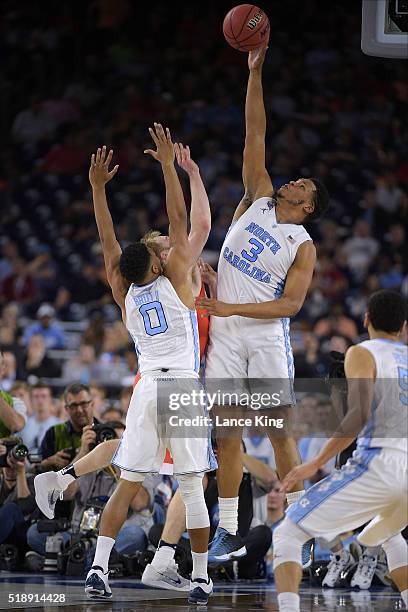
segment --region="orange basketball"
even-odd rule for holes
[[[226,16],[223,23],[223,31],[226,41],[234,48],[244,52],[248,52],[263,46],[266,46],[269,40],[270,28],[269,20],[266,14],[257,6],[248,4],[242,4],[231,9]]]

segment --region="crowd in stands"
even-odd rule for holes
[[[106,276],[92,208],[87,173],[91,151],[104,142],[115,149],[114,160],[121,167],[109,190],[109,202],[118,236],[123,245],[144,235],[152,227],[167,233],[163,184],[159,167],[142,153],[149,140],[147,127],[158,119],[170,127],[175,140],[189,144],[208,191],[212,212],[212,229],[203,257],[215,267],[222,243],[242,193],[243,110],[247,72],[245,55],[229,48],[222,37],[221,21],[231,4],[209,0],[203,18],[201,5],[188,2],[175,16],[172,3],[158,0],[151,11],[141,14],[139,5],[128,0],[99,0],[77,3],[61,0],[56,8],[50,0],[37,3],[4,1],[0,37],[3,66],[0,74],[2,147],[0,153],[0,308],[1,390],[13,398],[15,414],[0,436],[18,431],[31,453],[38,453],[48,469],[68,465],[67,448],[73,446],[83,452],[89,451],[89,434],[84,442],[83,424],[72,424],[63,390],[74,381],[90,387],[88,425],[94,421],[124,423],[137,367],[135,351],[114,304]],[[324,181],[331,195],[331,209],[323,220],[307,228],[316,242],[319,261],[305,305],[291,325],[297,377],[325,376],[330,350],[344,351],[364,335],[363,318],[368,296],[378,288],[396,288],[408,295],[408,267],[405,230],[408,207],[408,152],[407,123],[402,118],[408,97],[403,61],[369,58],[360,51],[360,6],[335,2],[323,9],[320,0],[301,2],[289,0],[270,9],[272,32],[263,78],[268,125],[266,162],[276,188],[298,176],[314,176]],[[18,536],[18,544],[44,555],[45,539],[37,532],[31,468],[11,458],[0,479],[0,514],[9,502],[15,506],[8,524],[0,518],[0,545]],[[264,440],[247,440],[249,454],[272,467],[262,498],[262,525],[276,525],[285,511],[273,471],[272,452]],[[134,500],[135,520],[128,525],[139,550],[146,548],[158,483],[146,489],[144,501]],[[49,433],[67,421],[75,443],[57,448]],[[314,454],[315,447],[305,442],[301,448],[304,459]],[[9,404],[0,396],[1,422]],[[77,513],[83,506],[83,491],[77,495]],[[112,475],[104,494],[109,495],[115,481]],[[6,453],[0,439],[0,458]]]

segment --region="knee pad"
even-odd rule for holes
[[[205,502],[203,484],[202,482],[203,476],[202,474],[195,474],[191,475],[178,476],[180,494],[186,508],[186,523],[187,529],[197,529],[206,528],[210,526],[208,511]]]
[[[292,562],[302,566],[301,554],[303,544],[310,539],[310,535],[306,534],[303,530],[293,523],[287,518],[273,531],[273,554],[274,552],[273,566],[274,570],[283,563]]]
[[[386,540],[382,545],[387,557],[387,561],[390,572],[401,567],[408,566],[408,545],[406,541],[400,533]]]

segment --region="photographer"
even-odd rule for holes
[[[0,390],[0,438],[6,438],[12,433],[20,431],[25,426],[27,409],[23,401],[14,397],[2,390]],[[6,372],[6,365],[3,352],[0,352],[0,386]]]
[[[61,533],[64,545],[71,541],[71,550],[86,550],[90,564],[92,561],[97,533],[97,527],[102,510],[106,502],[115,490],[119,477],[118,471],[110,466],[108,468],[89,474],[75,481],[64,493],[64,501],[75,500],[75,505],[72,517],[70,530]],[[152,479],[146,479],[144,484],[131,502],[129,516],[119,533],[115,546],[116,550],[119,554],[132,554],[146,549],[148,544],[146,532],[151,526],[152,522],[150,507],[153,499],[153,483],[149,484]],[[41,533],[36,525],[32,525],[28,532],[28,541],[31,548],[39,554],[45,555],[46,549],[47,533]],[[107,436],[109,428],[117,438],[122,435],[124,428],[123,424],[119,422],[110,422],[105,425]],[[89,430],[87,425],[85,429],[85,437],[93,432],[96,443],[103,441],[97,433]],[[80,559],[78,563],[84,563],[82,555],[79,555]],[[75,540],[71,539],[71,534],[75,534]],[[74,558],[78,556],[70,555]]]
[[[26,535],[32,514],[36,511],[36,506],[34,494],[34,475],[26,475],[25,466],[25,456],[17,459],[13,456],[13,448],[17,448],[18,439],[0,440],[0,461],[3,466],[0,478],[0,545],[5,543],[17,546],[21,557],[27,548]],[[11,445],[15,442],[14,447]]]
[[[41,465],[43,471],[60,469],[68,465],[74,458],[78,459],[86,455],[96,440],[96,434],[91,427],[99,422],[93,416],[93,400],[88,386],[80,383],[73,383],[66,388],[63,395],[64,404],[69,417],[67,421],[53,426],[47,430],[41,444],[40,452],[43,458]]]

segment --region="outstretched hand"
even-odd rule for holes
[[[312,461],[307,463],[297,466],[290,471],[283,480],[281,484],[281,490],[286,492],[292,489],[294,485],[301,481],[308,480],[314,476],[318,471],[318,466]]]
[[[117,165],[109,172],[109,168],[113,155],[113,149],[110,150],[106,157],[106,148],[105,144],[102,148],[98,148],[96,154],[92,154],[91,159],[91,163],[89,171],[89,180],[93,188],[94,187],[99,187],[103,186],[113,178],[118,171],[119,165]]]
[[[169,128],[164,129],[161,124],[154,123],[154,129],[149,128],[149,132],[156,146],[156,151],[149,149],[144,151],[144,153],[150,155],[163,165],[168,165],[174,163],[175,154],[170,132]]]
[[[192,160],[189,145],[185,146],[181,143],[175,143],[174,145],[175,153],[178,165],[184,170],[186,171],[189,176],[199,171],[198,165]]]
[[[213,298],[198,297],[195,301],[197,307],[205,309],[209,315],[223,317],[228,317],[234,315],[233,309],[231,304],[223,302]]]
[[[266,52],[268,48],[267,46],[263,46],[249,52],[248,59],[248,66],[250,70],[257,70],[261,68],[265,60]]]
[[[217,283],[217,272],[212,268],[210,264],[206,263],[202,258],[199,258],[197,262],[201,277],[202,282],[206,283],[206,284],[210,285],[214,284],[215,286]]]

